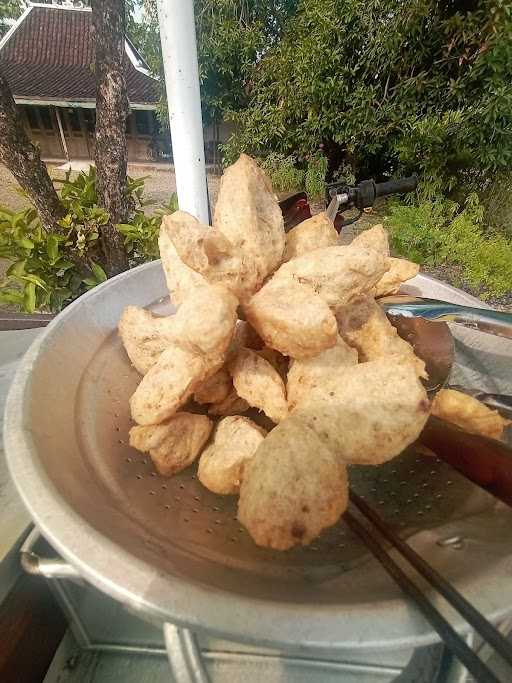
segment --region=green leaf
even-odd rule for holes
[[[18,240],[18,244],[25,249],[32,250],[35,246],[33,241],[27,238],[20,238],[22,239]]]
[[[19,276],[24,275],[25,271],[26,260],[22,260],[14,263],[10,266],[6,272],[7,276]]]
[[[24,310],[28,313],[34,313],[36,306],[36,285],[32,282],[27,282],[26,287],[25,285],[23,304]]]
[[[9,304],[19,305],[23,305],[24,300],[24,296],[22,292],[12,289],[2,289],[0,292],[0,303]]]
[[[49,235],[47,241],[46,247],[48,256],[52,265],[58,260],[59,256],[59,240],[57,236],[53,235]]]
[[[88,289],[95,287],[98,285],[98,281],[94,278],[88,277],[81,280],[86,285]]]
[[[60,271],[66,271],[70,269],[71,268],[75,267],[75,263],[71,261],[64,259],[60,259],[55,263],[55,267]]]
[[[46,282],[41,278],[40,277],[33,274],[26,274],[19,278],[29,283],[34,284],[34,286],[38,286],[45,290],[47,289]]]
[[[95,277],[97,283],[99,283],[103,282],[107,280],[107,276],[104,270],[103,270],[99,264],[93,263],[92,266],[92,270]]]

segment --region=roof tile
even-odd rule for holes
[[[0,52],[0,66],[12,90],[15,97],[76,101],[95,99],[96,88],[94,70],[94,48],[92,12],[60,9],[49,7],[33,7]],[[159,98],[157,82],[135,68],[126,56],[126,78],[129,101],[133,103],[156,103]]]

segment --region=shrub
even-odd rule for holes
[[[272,153],[259,160],[261,165],[271,180],[274,191],[278,192],[297,191],[304,187],[304,181],[305,173],[297,167],[297,159],[292,155],[286,156],[282,154]]]
[[[244,108],[235,107],[231,117],[238,124],[226,150],[231,159],[241,150],[261,154],[262,150],[306,155],[324,145],[332,171],[344,161],[351,164],[358,177],[400,174],[415,170],[427,178],[434,193],[456,185],[467,168],[489,171],[509,169],[512,163],[512,81],[509,74],[512,57],[512,14],[508,0],[377,0],[334,2],[330,0],[301,0],[286,22],[285,29],[259,56],[247,81],[248,102]]]
[[[472,286],[485,288],[482,297],[503,295],[512,290],[512,242],[502,235],[494,233],[485,234],[482,228],[484,213],[484,209],[476,194],[470,194],[463,208],[453,201],[446,200],[424,201],[417,205],[392,204],[387,221],[393,246],[399,254],[416,262],[433,266],[444,263],[461,265],[464,279]]]
[[[327,168],[327,158],[320,153],[308,155],[300,160],[294,155],[287,155],[276,153],[271,153],[266,156],[258,159],[259,163],[271,180],[274,191],[279,192],[291,192],[305,190],[311,199],[323,197],[325,193],[325,179]]]
[[[327,158],[321,154],[318,153],[313,155],[309,156],[305,178],[305,189],[311,199],[323,197],[325,196],[325,187],[327,167]]]
[[[49,233],[44,229],[34,208],[28,208],[16,213],[0,206],[0,257],[12,262],[0,284],[0,303],[12,305],[27,313],[42,310],[57,312],[83,293],[104,281],[107,277],[99,262],[99,241],[100,227],[108,223],[108,213],[97,205],[95,168],[91,168],[88,173],[82,172],[71,182],[69,172],[61,182],[60,198],[67,211],[53,232]],[[128,179],[127,190],[133,210],[131,223],[118,227],[125,237],[125,242],[131,266],[158,257],[158,247],[157,242],[162,213],[170,213],[177,208],[174,200],[160,212],[150,217],[144,216],[143,207],[144,179]]]

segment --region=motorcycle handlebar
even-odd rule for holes
[[[393,194],[398,194],[410,192],[415,190],[418,184],[418,177],[414,175],[407,178],[389,181],[375,184],[376,197],[380,197]]]

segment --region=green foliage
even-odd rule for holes
[[[325,177],[327,166],[327,158],[319,153],[313,154],[300,161],[293,155],[286,156],[278,153],[271,153],[258,161],[271,180],[274,191],[279,192],[289,192],[305,190],[312,199],[323,197],[325,193]]]
[[[462,210],[455,202],[447,200],[424,201],[418,205],[393,204],[387,221],[393,245],[398,254],[419,263],[434,266],[444,263],[456,264],[462,267],[463,278],[473,287],[484,290],[480,293],[483,299],[490,295],[500,296],[512,290],[512,241],[499,234],[484,234],[482,228],[484,209],[476,194],[470,194]]]
[[[308,157],[307,168],[305,176],[305,188],[310,198],[319,198],[325,196],[325,180],[327,168],[327,158],[321,154],[317,153]]]
[[[485,207],[485,224],[495,231],[503,233],[507,237],[512,238],[512,171],[505,171],[494,175],[486,184],[482,193],[482,201]]]
[[[246,105],[248,100],[248,88],[253,71],[259,59],[280,36],[288,16],[294,12],[298,0],[197,0],[194,3],[203,115],[204,122],[221,121],[227,111],[236,111]],[[135,23],[132,12],[128,12],[128,33],[144,56],[154,74],[163,76],[163,69],[159,37],[156,0],[139,0],[143,11],[142,21]],[[159,114],[161,125],[168,126],[165,92],[163,91]],[[166,86],[161,78],[162,90]]]
[[[281,154],[271,153],[264,158],[259,160],[262,167],[271,180],[274,191],[279,192],[291,192],[301,190],[304,186],[305,172],[297,167],[297,160],[293,155],[285,156]]]
[[[0,38],[7,32],[12,24],[11,20],[17,19],[21,15],[25,8],[26,4],[23,0],[0,0]]]
[[[137,212],[132,220],[130,224],[118,224],[117,228],[125,236],[125,245],[128,253],[133,264],[141,263],[159,258],[158,239],[162,217],[164,215],[172,213],[178,209],[177,195],[173,194],[168,204],[157,210],[153,216],[148,217],[142,212]]]
[[[297,12],[288,19],[279,39],[270,45],[251,72],[249,105],[231,116],[238,125],[227,152],[230,159],[241,151],[263,155],[269,150],[285,155],[305,156],[324,144],[329,161],[348,162],[358,176],[416,170],[430,183],[430,194],[451,188],[468,168],[492,170],[510,167],[512,160],[512,80],[509,73],[512,60],[512,6],[508,0],[441,0],[299,0]]]
[[[97,205],[95,168],[91,167],[88,173],[82,172],[72,181],[69,172],[61,183],[60,196],[67,213],[50,234],[42,226],[35,209],[31,208],[16,212],[0,207],[0,257],[11,262],[4,279],[0,284],[0,303],[13,305],[28,313],[38,310],[47,310],[56,312],[86,291],[102,283],[107,277],[99,262],[101,254],[99,247],[102,226],[108,223],[109,217],[106,211]],[[146,216],[143,211],[143,200],[144,179],[129,179],[126,190],[134,208],[131,223],[118,227],[124,235],[126,248],[132,265],[158,257],[158,234],[162,215],[176,210],[177,206],[174,196],[169,204],[153,216]]]

